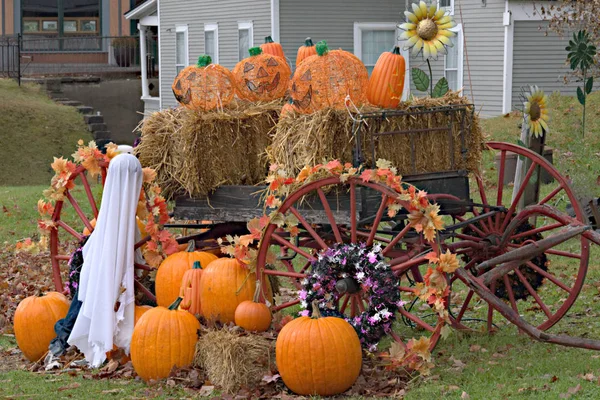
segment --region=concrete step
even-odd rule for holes
[[[92,124],[88,124],[88,130],[91,132],[99,132],[106,131],[107,129],[107,125],[104,123],[90,123]]]
[[[104,123],[104,118],[102,115],[88,114],[89,115],[84,115],[84,120],[86,124],[100,124]]]
[[[94,139],[97,141],[103,140],[103,144],[105,140],[107,144],[109,141],[110,143],[111,136],[111,132],[109,131],[94,131],[92,135],[93,135]]]
[[[77,109],[79,113],[86,115],[92,114],[94,109],[92,107],[86,106],[84,106],[80,105],[82,106],[77,106],[76,109]]]
[[[68,100],[65,101],[58,101],[58,103],[66,106],[70,106],[75,107],[83,105],[84,104],[78,101]]]
[[[69,100],[69,99],[64,97],[64,92],[60,91],[48,91],[47,93],[49,97],[57,101],[63,99]]]
[[[51,95],[52,100],[54,100],[56,102],[62,102],[60,103],[66,102],[71,100],[69,98],[61,97],[52,97]]]

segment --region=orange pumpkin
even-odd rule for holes
[[[295,107],[294,107],[292,99],[290,98],[289,100],[282,108],[279,115],[279,119],[281,119],[289,117],[294,115],[296,111]]]
[[[252,301],[248,300],[241,302],[236,308],[234,316],[235,324],[243,328],[248,331],[264,332],[268,330],[271,325],[272,320],[272,316],[269,308],[266,304],[259,302],[261,283],[257,280],[255,293]]]
[[[113,349],[106,353],[106,357],[110,360],[114,359],[122,365],[130,361],[130,357],[122,350],[113,345]],[[152,307],[148,305],[139,306],[135,304],[134,311],[134,328],[143,314],[152,309]]]
[[[262,50],[264,54],[269,54],[277,56],[282,58],[285,59],[285,57],[283,49],[280,43],[274,42],[271,36],[267,36],[266,38],[265,36],[265,43],[263,43],[260,47]]]
[[[313,304],[313,317],[300,317],[286,324],[281,330],[276,341],[276,364],[283,381],[290,390],[300,395],[310,395],[329,396],[343,393],[351,387],[358,377],[362,366],[362,353],[360,341],[357,334],[352,326],[342,318],[332,317],[321,317],[317,307]]]
[[[316,48],[312,41],[311,37],[307,37],[303,46],[299,46],[296,59],[296,67],[298,67],[303,60],[313,55],[317,55]]]
[[[181,284],[180,296],[183,297],[182,306],[185,309],[193,315],[201,315],[201,306],[199,289],[203,271],[200,261],[194,261],[192,269],[186,271],[183,277]]]
[[[199,251],[195,251],[195,245],[193,241],[190,241],[187,250],[175,253],[167,257],[160,265],[156,275],[155,285],[157,305],[165,307],[172,303],[179,296],[182,279],[186,271],[192,268],[194,261],[199,261],[203,265],[207,265],[212,261],[218,259],[215,255],[208,253]]]
[[[178,298],[169,308],[159,306],[148,311],[141,317],[134,329],[131,341],[131,360],[136,373],[145,381],[152,379],[156,380],[168,377],[173,367],[186,367],[192,363],[195,351],[195,345],[197,341],[197,332],[200,328],[200,324],[196,318],[186,311],[176,310],[182,298]]]
[[[346,96],[350,97],[351,101],[357,106],[367,103],[366,92],[368,85],[368,72],[363,63],[355,56],[347,51],[339,50],[329,51],[326,42],[322,41],[316,44],[317,55],[306,58],[298,67],[290,84],[291,89],[290,94],[297,110],[302,113],[311,113],[329,107],[340,109],[346,108]]]
[[[224,324],[234,322],[236,309],[241,302],[252,299],[255,291],[256,273],[249,270],[247,266],[232,258],[220,258],[207,266],[203,271],[203,275],[200,284],[200,300],[203,315],[207,320],[214,321],[219,321]],[[264,296],[268,301],[272,303],[273,297],[270,284],[266,284]]]
[[[180,104],[189,109],[207,111],[217,109],[221,109],[229,104],[233,99],[235,92],[234,81],[230,71],[221,65],[213,64],[210,56],[203,55],[199,57],[196,65],[186,67],[178,74],[173,83],[172,88],[175,97]]]
[[[396,45],[392,51],[382,53],[376,63],[369,79],[367,94],[368,101],[372,104],[384,108],[396,108],[401,100],[404,87],[406,66],[404,58],[400,53],[400,48]]]
[[[69,300],[62,294],[57,292],[50,292],[43,296],[30,296],[21,301],[17,307],[14,317],[14,331],[16,340],[19,348],[27,359],[32,362],[36,362],[46,354],[49,345],[52,339],[56,337],[54,326],[57,321],[65,317],[68,311],[70,304]]]
[[[237,93],[240,98],[250,101],[271,101],[282,97],[285,95],[289,82],[291,71],[284,58],[279,57],[271,54],[262,54],[262,49],[258,47],[254,47],[249,49],[250,57],[246,58],[238,63],[233,70],[233,74],[236,84]]]

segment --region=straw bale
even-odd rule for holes
[[[259,383],[264,376],[269,374],[275,365],[275,340],[266,336],[244,333],[239,327],[229,328],[212,329],[202,333],[196,347],[194,365],[204,370],[210,382],[227,392],[232,393],[243,387],[250,387]]]
[[[471,117],[472,107],[465,113],[454,113],[451,117],[443,113],[420,115],[389,116],[384,119],[368,119],[361,130],[361,144],[367,165],[372,165],[372,152],[371,135],[378,132],[445,127],[451,126],[452,138],[445,132],[433,132],[413,133],[409,135],[393,135],[377,137],[374,142],[375,157],[391,161],[402,175],[451,170],[451,141],[454,141],[454,169],[479,170],[484,140],[478,116],[476,114]],[[344,162],[352,162],[355,139],[353,135],[353,118],[358,118],[345,110],[325,109],[310,115],[298,115],[280,120],[274,132],[272,143],[267,152],[270,162],[284,166],[292,173],[298,173],[305,165],[313,165],[327,160],[338,159]],[[398,109],[404,111],[410,107],[430,109],[436,107],[451,105],[469,104],[469,100],[454,91],[441,98],[416,98],[410,103],[401,103]],[[464,120],[466,156],[464,160],[461,151],[461,114],[466,114]],[[371,107],[362,107],[361,114],[382,110]]]

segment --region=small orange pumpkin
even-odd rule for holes
[[[201,311],[200,294],[199,289],[203,271],[199,261],[194,261],[192,269],[186,271],[181,282],[181,287],[180,296],[183,297],[182,308],[185,309],[193,315],[201,315]]]
[[[234,81],[230,71],[226,68],[217,64],[212,64],[211,56],[203,55],[199,57],[196,65],[186,67],[178,74],[173,83],[172,88],[175,97],[180,104],[189,109],[207,111],[217,109],[221,109],[229,104],[233,99],[235,92]]]
[[[69,300],[62,294],[57,292],[50,292],[42,296],[30,296],[21,301],[17,307],[14,317],[14,331],[16,340],[19,348],[27,359],[32,362],[36,362],[47,353],[49,345],[52,339],[56,337],[54,326],[57,321],[66,317],[70,304]]]
[[[288,102],[286,102],[282,108],[279,115],[279,119],[287,118],[288,117],[293,116],[296,112],[292,99],[290,98]]]
[[[303,46],[299,46],[296,59],[296,67],[298,67],[303,60],[313,55],[317,55],[316,48],[311,38],[307,37]]]
[[[343,50],[329,50],[325,41],[320,41],[316,46],[317,55],[306,58],[298,67],[290,84],[290,94],[297,110],[302,113],[311,113],[326,108],[345,109],[347,95],[357,107],[367,103],[366,92],[368,85],[368,72],[363,63],[355,55]]]
[[[155,285],[157,305],[165,307],[175,301],[180,293],[181,282],[186,271],[192,268],[194,261],[200,261],[202,265],[207,265],[218,257],[213,254],[199,251],[195,251],[195,245],[194,241],[190,241],[186,250],[172,254],[165,259],[160,265],[156,275]]]
[[[352,326],[342,318],[332,317],[321,317],[317,306],[313,302],[313,317],[299,317],[288,323],[281,330],[276,341],[276,364],[282,379],[286,386],[295,393],[301,395],[310,395],[329,396],[343,393],[351,387],[358,377],[362,366],[362,351],[360,341],[356,332]]]
[[[234,318],[236,325],[241,327],[248,331],[264,332],[268,330],[271,325],[272,320],[272,316],[269,308],[266,304],[259,302],[261,284],[260,286],[260,281],[257,281],[254,296],[252,301],[248,300],[242,302],[236,307]]]
[[[274,42],[271,36],[267,36],[266,38],[265,36],[265,43],[263,43],[260,47],[262,50],[264,54],[269,54],[277,56],[282,58],[285,59],[285,57],[283,49],[280,43],[276,42]]]
[[[241,263],[236,258],[221,258],[210,263],[203,271],[203,275],[200,284],[200,301],[203,315],[207,320],[214,321],[219,321],[224,324],[234,322],[236,309],[241,302],[252,299],[255,291],[256,273],[249,270],[247,266]],[[272,303],[273,297],[270,283],[265,286],[265,298]]]
[[[168,377],[173,367],[186,367],[192,363],[195,351],[195,345],[197,341],[197,332],[200,328],[200,324],[196,318],[186,311],[177,310],[182,298],[178,298],[169,308],[158,306],[146,312],[139,320],[134,329],[131,341],[131,360],[136,373],[145,381],[152,379],[156,380]]]
[[[249,48],[250,57],[246,58],[238,63],[233,70],[233,75],[235,80],[238,97],[250,101],[271,101],[283,97],[286,92],[291,74],[291,71],[284,58],[269,54],[263,54],[261,48],[257,47]]]
[[[401,100],[405,79],[405,71],[406,67],[404,58],[400,53],[400,47],[396,46],[389,52],[385,52],[381,54],[376,63],[369,79],[369,83],[367,93],[367,98],[371,104],[384,108],[396,108]]]

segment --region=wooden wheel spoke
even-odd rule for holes
[[[476,232],[476,233],[482,237],[486,237],[487,235],[486,233],[473,224],[469,222],[468,227],[471,229]],[[465,222],[467,220],[466,219],[460,216],[455,216],[456,219],[461,222]],[[474,214],[478,214],[474,208]]]
[[[156,301],[156,297],[142,284],[135,278],[134,279],[134,283],[137,288],[144,293],[147,297],[153,301]]]
[[[565,225],[559,222],[549,225],[542,226],[538,228],[536,228],[523,232],[514,235],[510,237],[510,240],[513,240],[518,239],[524,237],[536,235],[536,234],[544,232],[558,228],[564,227]]]
[[[504,176],[505,163],[506,159],[506,150],[501,150],[500,160],[499,175],[497,185],[498,186],[497,190],[497,194],[496,205],[501,207],[503,200]],[[500,212],[495,217],[494,225],[497,230],[500,224],[501,218]]]
[[[399,257],[390,261],[391,270],[395,272],[401,274],[412,267],[429,262],[424,256],[420,257],[410,260],[404,262],[404,257]],[[398,262],[399,259],[402,262]]]
[[[542,205],[546,203],[559,193],[561,191],[564,189],[564,186],[561,184],[552,191],[539,202],[540,205]]]
[[[344,299],[340,308],[340,312],[343,314],[345,312],[348,305],[349,299],[350,301],[350,296],[346,294],[346,295],[343,296]]]
[[[290,301],[277,306],[275,306],[272,308],[273,312],[276,312],[281,310],[282,309],[296,305],[300,303],[300,301],[299,299],[295,299],[295,300]]]
[[[359,312],[361,313],[365,312],[365,307],[363,301],[363,299],[359,296],[361,295],[355,295],[356,301],[358,308]]]
[[[511,306],[512,307],[514,311],[518,313],[518,310],[511,283],[509,278],[507,274],[503,275],[503,282],[508,295]]]
[[[482,201],[482,204],[487,205],[488,203],[483,182],[480,175],[478,174],[475,175],[478,186],[480,197]],[[491,216],[488,216],[487,220],[489,225],[490,226],[486,226],[486,224],[481,219],[480,223],[484,231],[488,232],[489,233],[492,227],[492,223]],[[489,208],[484,207],[484,212],[490,211],[489,210]]]
[[[572,289],[568,287],[568,286],[553,275],[539,267],[531,261],[527,261],[527,263],[528,267],[532,269],[545,278],[549,280],[557,286],[564,290],[565,291],[570,294]]]
[[[303,279],[307,277],[307,274],[295,272],[287,271],[282,271],[276,270],[266,269],[262,272],[266,275],[269,275],[286,277],[299,279]]]
[[[56,220],[56,224],[61,227],[66,231],[77,239],[77,241],[81,241],[83,238],[81,234],[76,231],[70,226],[63,221],[62,220],[58,220],[57,222]]]
[[[515,210],[530,180],[533,173],[538,165],[537,161],[532,161],[531,165],[527,172],[511,205],[505,216],[505,218],[501,226],[501,231],[505,231],[504,230],[510,221]]]
[[[375,217],[371,231],[368,237],[366,245],[370,246],[373,244],[379,224],[380,223],[387,205],[388,196],[383,194],[379,208]]]
[[[410,228],[410,224],[407,224],[387,245],[382,251],[382,254],[385,256],[389,251],[393,249],[393,248],[406,234]]]
[[[134,267],[137,269],[143,269],[141,270],[151,271],[156,269],[146,264],[136,263],[134,263]]]
[[[94,228],[91,224],[87,217],[83,212],[76,199],[74,198],[69,190],[68,189],[65,193],[65,194],[75,211],[86,227],[90,232],[94,230]]]
[[[529,293],[540,307],[548,318],[552,317],[552,313],[541,299],[537,293],[532,287],[529,282],[517,267],[514,271],[518,278],[525,287]]]
[[[356,186],[354,182],[351,182],[350,187],[350,212],[351,234],[351,242],[356,244],[357,240],[357,229],[356,206]]]
[[[358,315],[358,300],[357,302],[356,296],[350,296],[351,309],[350,314],[351,318],[353,318]]]
[[[488,303],[487,322],[487,331],[490,332],[492,331],[493,321],[493,315],[494,309],[491,304]],[[496,285],[496,281],[493,281],[490,286],[490,291],[495,294]]]
[[[87,181],[87,176],[85,172],[81,172],[79,176],[81,180],[93,213],[94,217],[97,218],[98,216],[98,210],[88,179]]]
[[[292,243],[275,233],[272,233],[271,237],[281,245],[286,247],[292,250],[306,258],[311,261],[315,261],[317,259],[316,258]]]
[[[581,255],[576,254],[564,251],[555,250],[551,249],[549,249],[545,251],[546,254],[550,254],[560,256],[577,259],[581,259]]]
[[[296,208],[290,206],[289,210],[299,221],[303,225],[304,229],[308,232],[319,245],[323,249],[327,249],[328,247],[327,245],[319,235],[298,211]]]
[[[365,232],[357,229],[356,234],[358,236],[367,238],[370,236],[370,232]],[[390,239],[380,236],[375,235],[377,236],[374,236],[374,239],[380,241],[384,243],[389,243]],[[350,232],[350,230],[346,228],[342,227],[339,227],[341,231],[346,234]]]
[[[458,314],[455,318],[456,322],[460,322],[462,319],[474,294],[474,290],[469,290],[464,302],[460,309]]]
[[[302,268],[301,267],[300,273],[305,273],[307,269],[311,266],[311,262],[309,261],[308,260]]]
[[[141,247],[151,239],[151,237],[152,236],[148,235],[135,244],[134,249],[137,249]]]
[[[399,307],[398,310],[399,311],[401,315],[415,323],[424,329],[431,332],[435,331],[435,329],[424,321],[419,318],[415,315],[407,311],[402,307]]]
[[[336,240],[339,243],[343,242],[339,229],[337,225],[331,209],[328,201],[324,193],[321,188],[318,188],[317,191],[319,197],[333,232]]]

